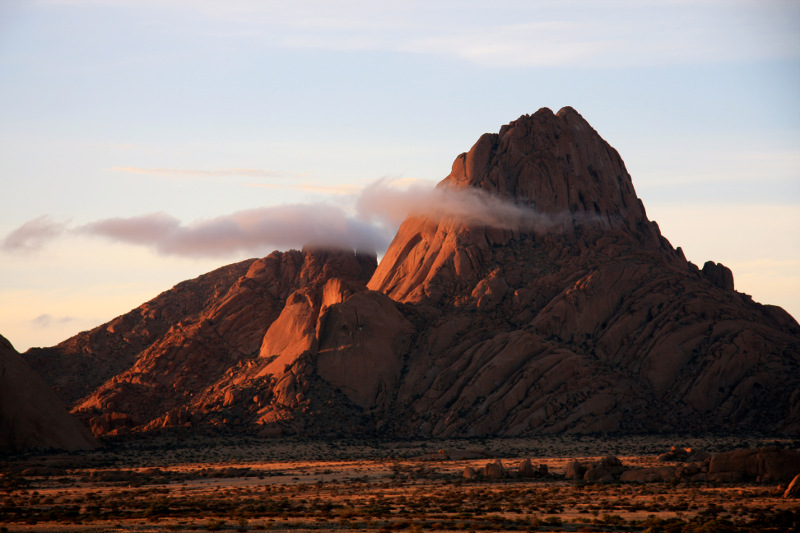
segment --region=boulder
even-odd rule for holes
[[[734,281],[732,271],[720,263],[715,263],[712,261],[707,261],[702,268],[702,273],[711,283],[720,288],[729,291],[734,291]]]
[[[579,480],[583,479],[587,469],[586,466],[577,460],[573,460],[568,463],[566,469],[565,474],[565,478],[571,480]]]
[[[800,452],[772,447],[756,449],[740,449],[716,454],[711,457],[708,470],[708,480],[719,482],[757,481],[762,482],[789,481],[800,472]]]
[[[691,448],[685,448],[676,446],[672,446],[670,451],[660,454],[656,459],[660,461],[679,462],[685,462],[693,451]]]
[[[621,462],[617,457],[611,456],[606,456],[598,462],[592,463],[588,466],[583,477],[584,481],[596,483],[609,483],[615,481],[625,469]]]
[[[484,478],[494,480],[501,479],[506,476],[506,471],[499,459],[494,461],[486,464],[484,468]]]
[[[590,483],[612,483],[615,479],[614,474],[602,467],[597,467],[592,467],[588,468],[584,475],[583,480]]]
[[[534,477],[535,471],[530,460],[528,459],[523,459],[519,464],[518,469],[518,473],[519,477]]]
[[[478,474],[474,468],[470,466],[466,466],[463,471],[463,478],[467,480],[473,480],[473,479],[477,478]]]

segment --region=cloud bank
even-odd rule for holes
[[[127,218],[112,218],[97,221],[75,229],[80,233],[105,237],[115,241],[150,247],[160,254],[193,257],[211,257],[231,255],[238,252],[263,253],[273,248],[285,248],[305,246],[323,247],[372,251],[379,249],[384,245],[385,238],[379,230],[365,222],[349,216],[339,207],[326,204],[299,204],[278,206],[241,211],[211,219],[184,224],[170,215],[159,213]]]
[[[415,184],[402,188],[393,180],[380,180],[362,189],[353,199],[354,210],[327,203],[280,205],[240,211],[207,219],[185,223],[166,213],[154,213],[137,216],[106,218],[71,228],[41,216],[26,223],[10,233],[3,241],[2,249],[11,252],[36,250],[65,233],[106,238],[114,242],[147,247],[161,255],[191,257],[223,257],[243,253],[263,255],[275,249],[299,248],[305,246],[355,250],[378,253],[385,251],[402,221],[409,215],[427,216],[436,220],[447,219],[469,225],[481,225],[503,228],[524,228],[541,231],[557,221],[527,207],[511,203],[478,190]]]

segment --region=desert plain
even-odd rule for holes
[[[613,437],[604,435],[397,441],[391,440],[218,437],[179,434],[107,442],[103,449],[85,452],[16,455],[0,459],[0,532],[247,531],[698,531],[794,531],[800,524],[800,503],[782,496],[786,486],[752,480],[735,482],[589,482],[564,478],[570,461],[593,462],[613,455],[627,468],[674,465],[657,457],[674,446],[712,453],[736,449],[772,446],[800,450],[800,441],[759,437],[666,435]],[[469,466],[476,471],[499,459],[506,473],[500,479],[464,478]],[[536,473],[532,478],[519,476],[519,464],[528,458]]]

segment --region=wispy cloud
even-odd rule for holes
[[[66,229],[67,223],[53,221],[48,215],[42,215],[23,224],[18,228],[7,235],[3,240],[0,246],[3,250],[11,252],[32,252],[40,249],[50,241],[60,236]]]
[[[162,16],[153,18],[159,30],[173,35],[198,32],[220,41],[237,40],[254,41],[258,46],[356,51],[396,51],[455,57],[489,67],[594,66],[615,67],[793,57],[800,57],[800,33],[796,32],[800,13],[800,3],[790,0],[619,0],[607,3],[590,0],[542,0],[537,2],[462,0],[444,0],[437,2],[366,2],[359,0],[298,0],[291,2],[269,2],[257,0],[236,0],[223,3],[209,0],[120,0],[114,5],[126,4],[133,9],[158,11]],[[102,0],[48,0],[54,3],[107,7]],[[163,17],[165,6],[173,16]]]
[[[30,324],[39,329],[47,329],[56,326],[58,326],[74,322],[78,320],[76,317],[66,316],[59,317],[48,314],[42,314],[30,320]]]
[[[157,175],[183,179],[192,178],[207,178],[250,177],[271,178],[280,177],[284,175],[276,171],[260,169],[237,168],[208,170],[198,169],[156,168],[146,168],[134,167],[116,166],[109,169],[115,172],[119,172],[149,175]]]
[[[397,228],[408,215],[420,215],[437,220],[450,219],[469,225],[482,225],[506,229],[523,227],[536,230],[544,230],[553,223],[553,218],[538,212],[528,207],[504,200],[478,189],[449,187],[445,186],[434,187],[432,183],[415,183],[405,187],[399,187],[395,180],[385,179],[372,183],[363,189],[357,201],[356,208],[360,218],[378,223],[387,228]]]
[[[324,49],[397,51],[452,56],[491,67],[570,66],[635,66],[671,63],[693,63],[800,55],[800,34],[796,31],[800,12],[800,3],[783,0],[739,1],[701,0],[690,1],[660,0],[624,0],[600,3],[593,0],[571,0],[526,2],[504,1],[488,2],[467,0],[430,3],[405,2],[391,3],[309,0],[287,3],[239,1],[222,8],[214,2],[186,2],[174,0],[201,15],[210,18],[249,39],[266,39],[272,45]]]
[[[414,39],[402,45],[403,51],[441,55],[450,55],[486,66],[497,67],[530,67],[571,65],[595,61],[607,55],[620,46],[619,38],[592,31],[591,26],[580,22],[548,21],[460,29]]]
[[[310,183],[285,184],[265,183],[247,183],[248,187],[273,189],[280,190],[294,190],[335,195],[354,195],[358,193],[360,189],[357,185],[349,185],[329,186]]]
[[[72,228],[50,222],[47,217],[40,217],[25,224],[10,234],[3,243],[10,242],[5,248],[10,251],[41,246],[63,233],[102,237],[116,242],[147,247],[162,255],[193,257],[223,257],[243,253],[263,255],[273,250],[307,246],[381,252],[385,250],[398,227],[409,214],[425,216],[437,220],[450,219],[460,223],[505,228],[525,228],[537,231],[545,231],[561,220],[473,189],[440,187],[418,181],[382,179],[365,187],[358,194],[344,199],[354,202],[352,207],[326,203],[280,205],[240,211],[208,219],[185,223],[167,213],[152,213],[138,216],[107,218]]]

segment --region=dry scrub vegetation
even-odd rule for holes
[[[563,476],[568,460],[617,455],[625,465],[653,466],[657,455],[676,443],[712,452],[777,443],[757,439],[757,438],[630,437],[623,439],[589,437],[386,442],[345,440],[333,441],[240,438],[214,439],[164,437],[130,442],[110,443],[105,450],[82,454],[34,455],[0,459],[0,531],[352,531],[637,531],[666,532],[791,531],[800,528],[800,506],[796,500],[783,500],[780,487],[753,483],[727,484],[697,483],[595,484],[567,481]],[[546,464],[548,475],[533,478],[507,478],[496,480],[465,480],[462,474],[466,466],[477,468],[498,457],[511,472],[526,457],[536,466]],[[448,459],[439,450],[450,450],[452,456],[474,457],[460,460]],[[777,442],[778,446],[800,448],[800,441]]]

